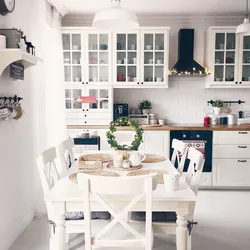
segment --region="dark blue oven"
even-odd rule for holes
[[[212,172],[212,131],[192,130],[173,130],[171,131],[170,132],[170,140],[171,144],[169,145],[172,145],[172,140],[175,139],[181,140],[187,144],[187,146],[196,148],[198,150],[203,153],[205,159],[205,163],[204,167],[203,172]],[[189,160],[187,160],[185,164],[184,171],[185,172],[187,171]],[[173,150],[170,146],[170,154],[172,157]]]

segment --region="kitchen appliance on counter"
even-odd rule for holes
[[[128,104],[114,104],[113,113],[113,121],[116,121],[118,118],[123,117],[128,117],[129,112],[128,109]]]
[[[208,185],[208,186],[212,184],[212,131],[187,130],[174,130],[170,131],[170,141],[172,146],[172,141],[173,139],[177,139],[182,141],[189,147],[193,147],[198,150],[204,155],[205,163],[203,171],[206,175],[207,180],[203,181],[206,183],[201,183],[202,186]],[[188,158],[185,163],[184,170],[184,172],[187,172],[189,162]],[[170,146],[170,154],[172,157],[173,151],[173,150]],[[177,169],[177,164],[176,167]]]
[[[145,114],[130,114],[129,117],[130,118],[137,122],[139,125],[148,125],[149,123],[149,115]]]

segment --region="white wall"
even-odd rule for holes
[[[243,100],[247,102],[246,105],[234,105],[231,107],[234,113],[240,110],[250,110],[250,89],[246,90],[237,90],[233,89],[221,90],[205,90],[205,78],[170,78],[170,82],[169,89],[161,90],[163,89],[116,89],[114,94],[115,98],[115,102],[129,103],[130,108],[138,106],[139,102],[146,98],[152,101],[153,107],[152,112],[158,113],[161,118],[166,118],[169,123],[202,123],[205,115],[204,109],[207,107],[206,101],[217,98],[225,100]],[[204,32],[209,26],[218,25],[224,25],[226,26],[237,25],[242,22],[242,17],[232,17],[212,16],[208,17],[200,16],[180,16],[176,17],[172,16],[158,16],[155,17],[149,16],[140,17],[140,26],[170,26],[170,68],[177,62],[178,34],[179,29],[184,28],[195,28],[195,58],[200,64],[204,65]],[[63,21],[63,26],[86,26],[91,25],[92,17],[86,16],[66,16]]]
[[[12,82],[7,76],[0,76],[0,96],[13,96],[16,94],[24,98],[22,106],[26,114],[19,120],[0,121],[0,155],[1,163],[0,186],[0,250],[6,250],[20,234],[24,228],[33,218],[35,209],[45,211],[39,207],[44,205],[42,192],[36,164],[36,159],[37,155],[54,142],[63,137],[65,132],[63,104],[63,90],[58,83],[60,77],[59,62],[57,68],[53,67],[59,74],[58,81],[44,65],[51,62],[50,67],[55,63],[56,58],[62,62],[60,55],[53,53],[54,42],[60,51],[60,43],[52,36],[47,36],[49,32],[60,36],[60,22],[56,23],[58,29],[54,30],[51,15],[51,10],[44,0],[24,0],[20,1],[16,1],[16,8],[14,12],[6,16],[0,16],[0,28],[21,28],[27,36],[27,39],[33,43],[36,47],[36,55],[44,60],[44,62],[39,62],[37,66],[29,69],[25,71],[25,81]],[[58,133],[51,133],[58,129]],[[51,121],[52,126],[48,126]],[[56,118],[58,114],[60,118]]]

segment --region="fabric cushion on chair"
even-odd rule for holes
[[[82,212],[66,212],[65,215],[65,219],[68,220],[83,220],[84,218],[84,213]],[[109,220],[111,216],[110,217],[110,213],[106,212],[91,212],[91,219],[96,219]]]
[[[176,222],[177,218],[177,217],[175,212],[153,212],[152,215],[152,221],[155,222]],[[146,213],[144,212],[132,212],[131,215],[131,220],[134,221],[145,221],[146,217]]]

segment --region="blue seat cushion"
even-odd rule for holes
[[[65,219],[68,220],[83,220],[84,218],[84,213],[82,212],[66,212],[65,215]],[[91,212],[91,219],[96,219],[109,220],[111,216],[110,217],[110,213],[106,212]]]
[[[152,215],[152,221],[155,222],[176,222],[177,218],[176,213],[174,212],[153,212]],[[131,215],[131,220],[134,221],[145,221],[146,219],[146,213],[144,212],[132,212]]]

